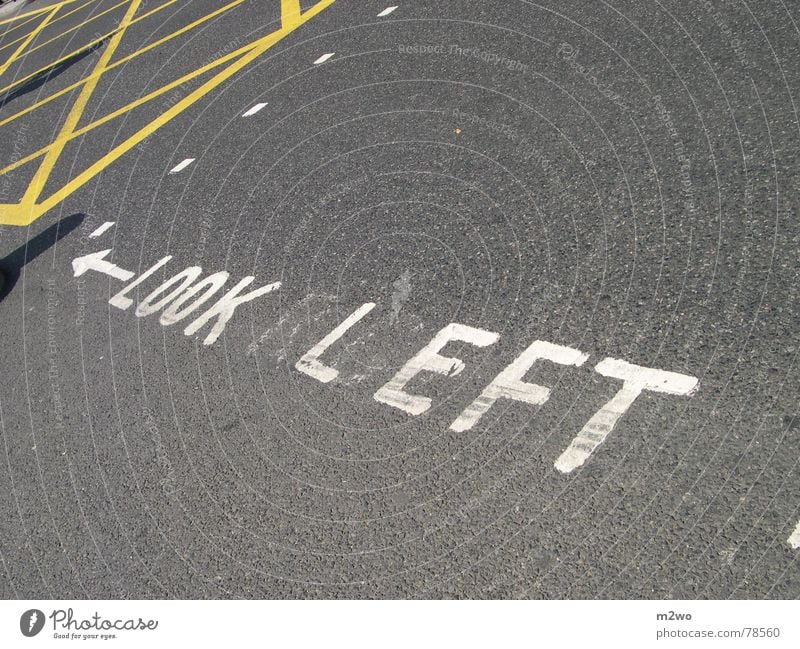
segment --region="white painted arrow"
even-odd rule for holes
[[[91,270],[105,274],[119,280],[126,281],[134,277],[134,273],[121,268],[104,259],[112,251],[109,249],[77,258],[72,261],[72,265],[74,273],[74,277],[78,277]]]

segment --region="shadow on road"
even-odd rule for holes
[[[66,217],[52,225],[39,234],[35,236],[0,260],[0,272],[5,280],[4,285],[0,286],[0,302],[12,290],[19,278],[23,267],[41,254],[49,249],[74,230],[83,222],[85,215],[78,213]]]
[[[42,71],[23,84],[18,88],[7,93],[0,98],[0,109],[15,99],[21,96],[37,89],[53,78],[61,74],[67,69],[93,53],[105,44],[105,39],[77,53],[67,59],[47,69]]]

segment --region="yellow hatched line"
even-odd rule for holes
[[[44,159],[20,202],[15,204],[0,204],[0,224],[27,225],[66,198],[139,143],[255,60],[284,37],[334,3],[336,0],[321,0],[303,13],[297,0],[281,0],[281,28],[207,64],[103,117],[79,129],[77,124],[100,78],[111,69],[176,36],[243,1],[237,0],[205,17],[112,64],[110,59],[128,27],[136,21],[133,16],[141,0],[133,0],[120,27],[91,75],[77,84],[84,86],[57,138],[53,143],[0,171],[0,175],[43,155]],[[184,83],[226,63],[226,67],[124,141],[115,147],[44,200],[37,202],[57,160],[68,142]]]
[[[199,76],[232,60],[253,49],[253,45],[249,44],[187,74],[145,95],[73,132],[69,139],[71,140],[81,136],[137,107],[142,105]],[[48,152],[54,144],[50,144],[16,161],[0,170],[0,176],[22,166]],[[60,92],[71,90],[84,82],[79,82]],[[109,66],[106,71],[110,70],[113,66]],[[5,122],[0,122],[1,126]]]
[[[115,35],[120,31],[120,26],[92,40],[87,43],[54,61],[25,76],[15,80],[14,82],[0,89],[0,94],[4,93],[13,88],[51,69],[61,63],[103,41]],[[141,15],[134,19],[131,24],[135,24],[162,10],[168,6],[179,0],[168,0],[152,10]],[[124,0],[129,3],[132,0]]]
[[[84,4],[60,15],[57,19],[51,21],[51,25],[61,21],[91,4],[97,2],[97,0],[87,0]],[[25,35],[0,47],[0,51],[5,49],[26,38]],[[33,21],[36,17],[32,17],[31,19],[3,33],[3,37],[9,33]],[[85,24],[91,21],[90,19],[81,24]],[[128,0],[123,0],[124,2]]]
[[[22,27],[27,24],[34,21],[36,18],[36,16],[32,16],[23,22],[13,27],[7,28],[2,34],[3,38],[7,36],[11,33]],[[25,37],[23,36],[15,42]]]
[[[63,0],[62,2],[50,5],[15,16],[6,19],[0,20],[0,25],[7,24],[43,13],[48,12],[78,1],[79,0]]]
[[[116,61],[105,69],[102,74],[106,73],[190,30],[245,1],[246,0],[234,0],[234,1],[207,15],[152,43]],[[97,73],[92,73],[86,77],[58,91],[22,110],[0,121],[0,127],[16,119],[85,84],[95,77]],[[216,60],[220,63],[231,57],[231,54]],[[93,41],[78,51],[83,51],[98,41]],[[148,15],[146,14],[137,19],[134,23]],[[169,0],[168,5],[178,0]],[[50,64],[45,70],[50,68],[54,64]],[[248,48],[240,48],[240,51]],[[0,176],[4,171],[0,170]]]
[[[89,18],[83,22],[61,32],[57,35],[37,45],[29,50],[26,54],[34,52],[50,44],[83,27],[107,14],[112,12],[126,4],[130,0],[121,0],[121,1],[109,8]]]
[[[14,61],[20,57],[27,47],[46,26],[55,15],[59,9],[55,9],[46,15],[39,25],[27,35],[25,39],[4,64],[0,65],[0,75],[2,75]]]
[[[298,25],[301,19],[301,13],[300,0],[281,0],[281,15],[282,25],[284,29],[288,29]]]
[[[99,60],[94,71],[94,78],[85,85],[67,117],[65,123],[55,141],[48,151],[22,199],[21,207],[32,206],[39,197],[46,181],[63,149],[77,126],[79,120],[102,74],[120,43],[125,30],[131,22],[142,0],[131,0],[130,5],[121,22],[121,28],[111,40]]]

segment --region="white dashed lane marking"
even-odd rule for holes
[[[187,158],[170,170],[168,174],[174,174],[178,173],[187,167],[196,160],[193,158]]]
[[[95,230],[89,235],[90,238],[94,238],[98,237],[115,225],[115,222],[105,222],[99,227]]]
[[[323,63],[330,59],[330,58],[334,56],[335,53],[326,53],[318,58],[318,59],[314,61],[313,65],[318,65]]]
[[[397,6],[390,6],[388,7],[378,14],[378,17],[383,17],[387,16],[393,12],[399,7]]]
[[[243,113],[242,117],[249,117],[254,115],[264,108],[264,107],[268,105],[265,101],[264,103],[259,103],[255,105],[244,113]]]
[[[800,521],[798,523],[790,537],[789,536],[788,542],[791,547],[795,549],[800,549]]]

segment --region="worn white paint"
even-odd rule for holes
[[[243,113],[242,117],[248,117],[252,116],[256,114],[269,104],[265,102],[263,103],[258,103],[256,104],[244,113]]]
[[[248,346],[247,355],[250,356],[256,353],[264,343],[285,329],[290,321],[298,323],[309,316],[313,312],[312,318],[321,318],[328,314],[332,307],[338,299],[336,295],[309,293],[300,301],[284,312],[279,321],[271,325],[260,334],[259,338]],[[314,304],[317,301],[321,301],[325,306],[319,311]],[[278,352],[282,361],[283,359],[282,352]],[[295,324],[293,331],[300,325]]]
[[[318,65],[323,63],[327,61],[334,56],[335,53],[327,53],[321,56],[313,62],[314,65]]]
[[[431,407],[431,398],[405,393],[404,388],[409,381],[420,372],[425,370],[448,376],[455,376],[461,373],[465,366],[460,359],[444,357],[437,353],[450,341],[461,341],[481,347],[489,346],[498,340],[498,334],[457,323],[450,323],[438,332],[431,342],[409,361],[405,365],[395,376],[374,394],[375,400],[400,409],[412,415],[420,415]]]
[[[499,398],[512,399],[532,405],[543,405],[549,398],[551,390],[543,386],[522,381],[523,377],[537,360],[545,360],[562,365],[581,366],[589,357],[575,349],[550,343],[545,341],[538,340],[533,343],[497,376],[484,390],[459,416],[450,426],[451,430],[459,432],[471,429]]]
[[[138,304],[135,313],[137,317],[145,317],[150,315],[159,311],[185,291],[201,274],[202,268],[198,266],[193,266],[185,269],[172,277],[157,287]],[[166,292],[176,284],[180,284],[170,292]],[[156,301],[160,297],[162,298]]]
[[[555,462],[555,468],[564,473],[568,473],[584,464],[591,454],[609,435],[619,420],[644,390],[673,395],[690,395],[697,387],[697,379],[691,376],[635,365],[622,360],[606,358],[595,367],[596,371],[604,376],[622,380],[623,385],[613,398],[607,403],[591,418],[564,452]]]
[[[78,277],[90,270],[102,273],[122,281],[127,281],[133,277],[134,273],[121,268],[110,262],[104,259],[112,250],[108,249],[76,258],[72,262],[74,277]]]
[[[109,300],[109,304],[121,310],[126,310],[133,304],[133,300],[127,297],[130,292],[145,281],[158,270],[172,259],[172,256],[166,256],[161,259],[133,282],[126,286]]]
[[[328,383],[334,380],[339,374],[338,370],[322,364],[319,359],[331,345],[338,341],[351,327],[359,321],[375,307],[376,303],[368,302],[361,306],[314,346],[296,363],[295,368],[301,372],[318,380],[323,383]]]
[[[164,309],[159,321],[164,326],[169,326],[185,318],[209,300],[227,281],[229,274],[225,271],[217,272],[192,285],[202,272],[201,267],[193,266],[182,271],[155,288],[137,305],[136,312],[137,317],[145,317]],[[280,288],[281,282],[276,282],[259,288],[244,295],[238,294],[253,281],[254,277],[250,276],[243,279],[212,306],[187,326],[183,333],[188,336],[194,334],[209,321],[217,319],[203,342],[207,345],[214,344],[239,305]],[[173,258],[168,256],[163,258],[109,300],[110,304],[122,310],[128,309],[134,302],[127,295],[154,274],[160,268]],[[95,270],[98,263],[107,264],[101,260],[110,250],[74,260],[73,265],[76,269],[76,276],[90,268]],[[122,271],[125,275],[119,275],[120,279],[126,280],[133,277],[133,273]]]
[[[115,222],[107,221],[100,226],[89,235],[90,238],[96,238],[100,236],[115,225]]]
[[[216,317],[216,321],[203,342],[204,345],[210,345],[214,343],[225,328],[226,324],[234,314],[236,308],[262,295],[272,292],[280,288],[282,282],[276,282],[259,288],[239,297],[239,293],[255,279],[252,275],[244,278],[204,313],[188,325],[184,330],[184,334],[188,336],[192,335],[202,328],[205,324]]]
[[[195,158],[187,158],[174,167],[169,171],[169,174],[176,174],[183,170],[195,161]]]
[[[800,549],[800,522],[798,522],[793,532],[790,536],[787,542],[788,542],[791,547],[795,549]]]
[[[189,287],[168,306],[160,317],[159,322],[164,326],[169,326],[178,322],[192,313],[212,297],[226,282],[229,277],[229,273],[225,271],[220,271],[205,278],[193,286]],[[187,306],[183,307],[184,304],[204,289],[206,291]]]
[[[397,6],[389,6],[378,14],[377,16],[379,17],[383,17],[387,16],[393,12],[399,7]]]

